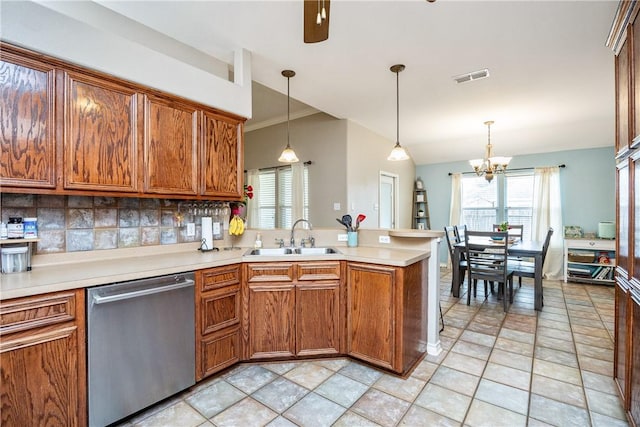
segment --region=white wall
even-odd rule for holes
[[[361,213],[368,217],[360,226],[369,229],[378,228],[378,210],[373,206],[378,204],[379,178],[380,170],[399,175],[399,228],[410,228],[413,187],[415,178],[415,166],[412,160],[400,162],[389,162],[387,157],[394,143],[352,121],[336,119],[322,112],[314,115],[291,121],[290,128],[291,145],[301,161],[311,160],[313,164],[309,167],[310,177],[310,220],[315,227],[337,227],[336,219],[348,213],[354,217]],[[286,144],[286,122],[281,124],[245,133],[245,169],[251,169],[278,165],[277,158]],[[340,211],[333,211],[333,203],[341,203]]]
[[[227,76],[219,77],[224,71],[215,60],[204,61],[191,50],[183,50],[180,59],[172,56],[178,49],[169,43],[159,34],[154,34],[146,27],[140,26],[134,31],[125,31],[121,25],[136,25],[132,22],[126,23],[111,11],[95,3],[89,2],[44,2],[40,4],[27,1],[4,1],[0,2],[0,23],[2,39],[8,42],[148,86],[245,117],[251,118],[251,54],[244,49],[233,53],[234,82],[229,82]],[[108,26],[117,20],[120,25]],[[158,49],[164,45],[168,48],[163,51]],[[208,71],[202,70],[204,62]],[[160,38],[153,43],[153,37]]]
[[[366,215],[367,219],[361,224],[361,228],[378,228],[378,211],[375,205],[379,203],[378,197],[379,175],[381,171],[390,172],[399,176],[399,215],[396,228],[411,228],[412,199],[415,177],[415,165],[413,160],[394,162],[388,161],[387,157],[393,147],[393,142],[352,121],[348,121],[347,132],[347,173],[348,205],[349,213],[354,217],[361,213]]]
[[[346,154],[347,122],[322,113],[290,121],[290,143],[301,162],[310,160],[314,163],[309,166],[310,196],[310,220],[315,227],[334,227],[339,226],[334,219],[346,213],[347,199],[347,158]],[[282,123],[245,133],[245,169],[250,169],[284,165],[276,161],[286,144],[286,123]],[[333,203],[340,203],[342,209],[337,212],[333,210]]]

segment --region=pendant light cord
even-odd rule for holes
[[[399,143],[399,72],[396,72],[397,84],[396,93],[397,91],[397,106],[396,104],[397,110],[397,137],[396,142]]]
[[[290,134],[289,136],[290,128],[290,77],[287,77],[287,148],[290,148]]]

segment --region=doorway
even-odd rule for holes
[[[379,180],[379,229],[392,229],[396,228],[398,213],[398,205],[397,200],[399,176],[396,174],[380,171]]]

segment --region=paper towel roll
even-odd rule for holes
[[[202,250],[211,250],[214,248],[213,243],[213,232],[212,217],[202,217],[202,238],[203,242],[202,246]]]

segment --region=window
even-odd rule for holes
[[[293,175],[291,166],[272,168],[259,171],[259,185],[260,191],[256,196],[259,208],[259,228],[291,228],[293,221]],[[303,217],[308,220],[309,214],[308,170],[305,165],[303,171]]]
[[[523,239],[531,239],[531,232],[533,208],[533,190],[534,176],[532,171],[521,173],[511,173],[496,176],[491,182],[487,182],[484,177],[472,176],[463,176],[461,192],[462,196],[462,214],[461,223],[466,224],[469,229],[476,230],[491,230],[492,225],[507,221],[511,224],[523,224]]]

